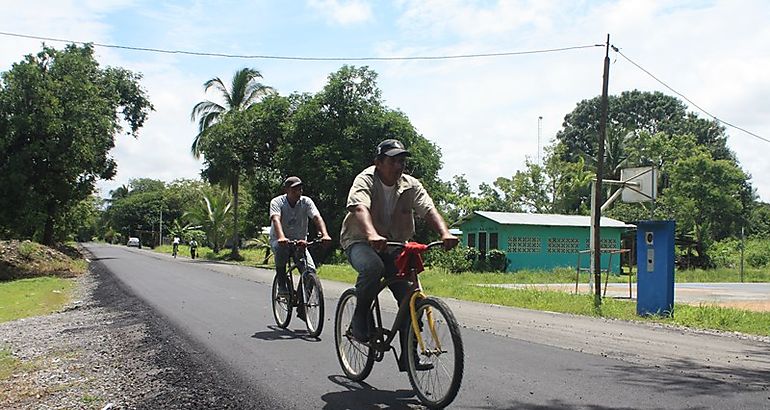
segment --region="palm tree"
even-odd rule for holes
[[[126,198],[129,195],[130,191],[128,187],[124,184],[119,187],[113,190],[109,190],[110,198],[108,201],[112,202],[117,200]]]
[[[265,96],[273,92],[273,88],[262,84],[256,80],[263,77],[259,71],[249,68],[243,68],[235,73],[229,89],[218,76],[204,83],[204,91],[208,91],[212,87],[219,92],[224,101],[223,105],[207,100],[197,103],[191,113],[191,121],[198,121],[198,133],[193,140],[191,151],[195,158],[199,158],[201,154],[202,139],[206,137],[205,131],[215,124],[220,117],[229,112],[246,110]],[[233,194],[233,216],[234,220],[233,231],[232,258],[238,258],[239,236],[238,232],[239,184],[239,175],[230,175],[224,181],[229,187]]]
[[[227,192],[216,189],[209,192],[202,192],[202,198],[199,203],[183,215],[183,217],[198,225],[206,234],[206,238],[215,253],[219,252],[224,243],[227,227],[231,221],[228,221],[232,203],[229,198]]]
[[[220,116],[230,111],[243,111],[259,101],[263,97],[273,92],[273,88],[260,83],[256,80],[263,77],[259,71],[249,68],[243,68],[234,74],[229,90],[219,77],[212,78],[204,83],[204,91],[207,92],[212,87],[219,92],[224,101],[223,105],[207,100],[197,103],[191,113],[191,121],[197,121],[199,130],[192,143],[191,150],[196,159],[200,157],[201,138],[205,138],[204,131],[214,124]]]

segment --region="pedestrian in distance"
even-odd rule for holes
[[[191,239],[189,243],[190,249],[191,259],[196,259],[197,254],[197,250],[198,244],[196,240],[195,239]]]

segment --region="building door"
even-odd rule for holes
[[[481,259],[485,259],[486,252],[487,248],[487,233],[485,232],[479,232],[478,235],[478,247]]]

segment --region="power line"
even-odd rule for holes
[[[674,89],[641,66],[622,53],[618,47],[612,45],[612,49],[629,62],[648,75],[656,81],[668,89],[688,102],[699,110],[719,123],[723,124],[743,132],[749,135],[766,142],[770,142],[770,140],[745,129],[720,119],[704,109],[684,95]]]
[[[181,50],[173,50],[154,48],[126,46],[91,42],[86,42],[55,38],[5,32],[0,32],[0,35],[13,37],[79,44],[91,44],[95,46],[136,51],[197,56],[248,59],[261,59],[307,61],[397,61],[420,60],[438,60],[461,59],[495,57],[549,53],[597,47],[604,47],[600,44],[584,45],[545,49],[508,52],[466,54],[450,55],[416,56],[372,57],[315,57],[268,55],[246,55],[209,52],[200,52]]]

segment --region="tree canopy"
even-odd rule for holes
[[[291,175],[297,175],[303,180],[306,194],[313,198],[330,228],[339,227],[346,211],[345,204],[349,188],[356,175],[373,162],[376,145],[384,139],[393,138],[401,140],[412,154],[407,164],[407,172],[421,180],[432,194],[440,188],[438,172],[442,165],[439,148],[417,132],[407,117],[402,112],[386,107],[376,82],[377,74],[367,67],[344,66],[336,72],[331,74],[323,90],[314,95],[296,94],[290,97],[293,109],[286,125],[284,136],[277,152],[276,167],[281,178]]]
[[[116,173],[116,162],[108,155],[123,121],[128,125],[128,134],[135,136],[153,108],[139,82],[142,76],[121,68],[101,68],[93,56],[93,47],[87,44],[83,46],[69,45],[62,51],[45,46],[37,55],[28,55],[2,75],[2,87],[0,91],[0,208],[5,209],[0,215],[0,230],[6,236],[37,237],[44,243],[53,244],[55,225],[60,217],[91,194],[98,179],[111,179]]]

